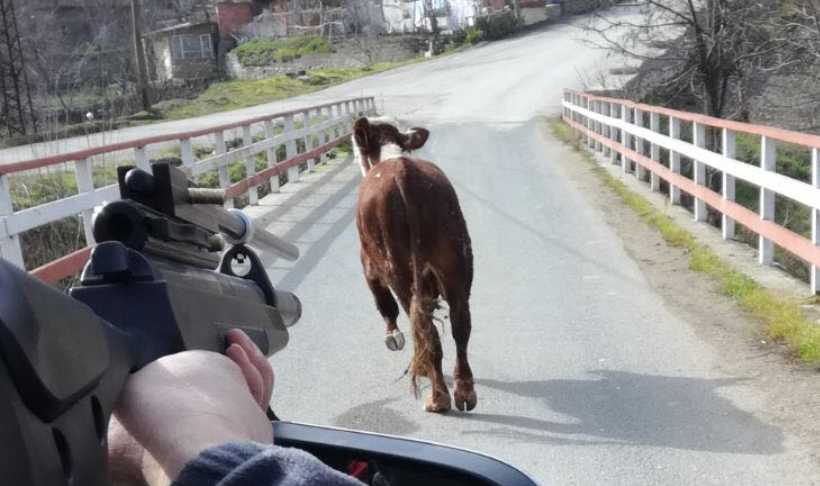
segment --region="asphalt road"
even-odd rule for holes
[[[300,245],[303,255],[298,263],[270,262],[273,281],[300,294],[305,314],[291,334],[291,345],[273,360],[277,374],[274,407],[282,418],[430,439],[493,454],[525,469],[545,484],[744,484],[818,484],[818,471],[802,446],[781,429],[761,418],[762,398],[744,380],[719,373],[721,353],[697,336],[689,323],[672,313],[649,284],[612,230],[561,170],[561,162],[577,157],[538,126],[537,117],[557,115],[562,87],[579,85],[578,74],[607,66],[606,56],[577,42],[578,32],[565,25],[338,87],[317,96],[377,94],[386,112],[430,129],[432,137],[420,155],[440,163],[456,186],[473,240],[477,271],[472,298],[473,334],[469,356],[477,378],[478,406],[473,413],[426,414],[402,375],[410,358],[409,349],[393,354],[382,344],[383,324],[362,276],[354,214],[359,175],[356,166],[337,167],[270,227]],[[445,368],[449,374],[455,361],[451,333],[445,330]],[[399,325],[408,330],[404,315]]]

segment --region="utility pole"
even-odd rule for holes
[[[151,104],[146,71],[146,65],[144,53],[140,23],[141,15],[139,0],[131,0],[131,9],[134,50],[136,61],[138,90],[141,97],[143,111],[151,111]]]

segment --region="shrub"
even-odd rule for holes
[[[332,52],[331,45],[323,38],[316,36],[302,36],[278,40],[266,38],[253,39],[238,46],[235,51],[240,63],[244,66],[265,66],[277,62],[288,62],[307,54]]]
[[[480,41],[482,37],[482,32],[477,26],[467,27],[467,29],[465,32],[465,41],[470,44],[474,45]]]
[[[476,18],[476,26],[484,35],[488,40],[497,40],[505,37],[516,31],[517,23],[514,13],[508,9],[499,13],[496,13]]]

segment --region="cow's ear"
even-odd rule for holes
[[[355,144],[363,151],[369,146],[369,140],[370,124],[367,118],[363,117],[354,122],[353,133]]]
[[[403,144],[402,148],[406,151],[414,151],[419,149],[424,146],[429,136],[429,131],[423,128],[415,127],[409,130],[404,136]]]

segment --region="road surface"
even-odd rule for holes
[[[474,413],[439,416],[425,413],[402,375],[410,358],[409,349],[393,354],[382,344],[383,324],[363,279],[354,220],[358,168],[338,168],[270,228],[300,244],[303,254],[297,263],[272,262],[269,269],[275,282],[298,293],[304,304],[304,317],[292,331],[291,346],[273,359],[277,374],[274,408],[280,416],[293,420],[404,435],[448,443],[496,455],[530,472],[544,484],[661,485],[684,484],[813,484],[820,476],[806,449],[778,427],[759,417],[762,398],[741,379],[719,373],[720,352],[698,337],[690,324],[670,311],[623,248],[623,244],[560,168],[560,161],[576,156],[540,128],[537,117],[558,115],[561,89],[579,85],[578,73],[605,66],[604,53],[587,49],[570,26],[562,26],[341,86],[323,93],[327,97],[358,94],[377,95],[386,112],[430,129],[432,135],[421,155],[440,163],[456,186],[474,242],[476,276],[472,298],[473,332],[469,356],[476,375],[479,404]],[[450,331],[445,330],[445,370],[450,375],[455,357]],[[403,315],[400,325],[407,331],[408,321]]]

